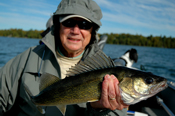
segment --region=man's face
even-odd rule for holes
[[[89,43],[91,38],[92,27],[89,29],[80,29],[78,25],[77,24],[73,27],[68,27],[64,26],[61,22],[60,27],[60,37],[62,44],[63,48],[65,49],[67,53],[65,54],[72,54],[76,53],[77,55],[77,56],[83,52],[85,48]],[[85,19],[77,18],[71,18],[74,20],[78,22],[78,21],[82,21]],[[65,55],[64,52],[63,54]]]

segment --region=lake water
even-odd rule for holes
[[[104,48],[104,52],[109,56],[112,58],[117,58],[124,54],[126,51],[132,48],[134,48],[137,50],[138,54],[138,62],[133,65],[133,67],[140,69],[140,67],[141,65],[145,67],[146,71],[148,71],[171,80],[175,81],[175,49],[160,48],[152,47],[144,47],[136,46],[120,45],[116,45],[106,44]],[[26,50],[30,47],[35,46],[39,44],[39,39],[32,39],[20,38],[0,37],[0,67],[3,67],[5,63],[6,63],[11,59],[22,52]]]

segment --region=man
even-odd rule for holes
[[[32,102],[30,96],[26,90],[29,90],[29,93],[36,96],[39,92],[39,81],[40,76],[44,73],[49,73],[58,77],[62,79],[65,78],[66,70],[73,65],[77,64],[81,60],[85,60],[87,56],[94,54],[100,50],[97,44],[95,35],[101,24],[100,20],[102,17],[101,9],[99,7],[94,1],[90,0],[62,0],[53,16],[53,24],[52,29],[42,40],[43,44],[35,47],[30,48],[26,51],[9,61],[0,71],[0,108],[3,115],[11,115],[26,116],[30,115],[33,116],[52,115],[62,116],[61,112],[59,111],[57,107],[44,107],[44,112],[43,114],[38,110],[36,105]],[[107,74],[104,78],[102,85],[102,92],[101,99],[96,102],[82,104],[68,105],[66,111],[65,116],[80,116],[85,115],[89,116],[104,115],[126,115],[126,109],[122,109],[129,107],[122,102],[118,85],[118,81],[116,77]]]

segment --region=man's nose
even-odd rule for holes
[[[79,34],[80,33],[80,29],[77,24],[73,27],[71,28],[73,29],[71,29],[74,34]]]

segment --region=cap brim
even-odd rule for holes
[[[70,18],[72,18],[76,17],[84,19],[90,22],[92,22],[92,21],[85,17],[78,15],[69,15],[65,16],[60,16],[59,20],[60,22],[61,23]]]

